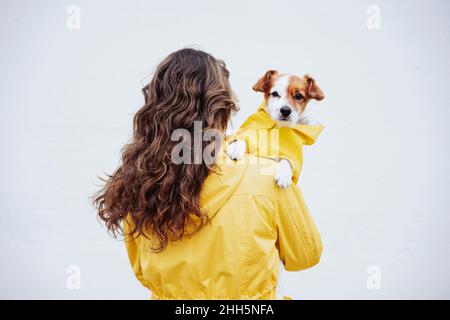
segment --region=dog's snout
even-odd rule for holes
[[[291,108],[287,106],[284,106],[280,108],[280,112],[283,117],[288,117],[291,113]]]

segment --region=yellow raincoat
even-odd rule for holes
[[[310,268],[319,262],[322,250],[321,238],[305,203],[300,189],[293,184],[285,189],[278,188],[274,182],[274,176],[277,162],[271,159],[248,154],[240,161],[230,161],[224,151],[229,140],[223,144],[217,160],[217,166],[221,173],[210,173],[203,185],[200,198],[200,203],[212,221],[197,232],[178,241],[171,241],[162,253],[153,253],[150,249],[150,240],[142,236],[135,239],[127,237],[125,241],[129,259],[137,279],[152,292],[151,299],[275,299],[280,258],[289,272]],[[128,217],[124,227],[125,233],[130,229],[132,223]]]

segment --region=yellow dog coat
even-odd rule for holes
[[[272,119],[266,109],[265,100],[259,107],[257,111],[249,117],[232,137],[230,141],[238,139],[243,140],[247,143],[247,149],[248,153],[264,157],[280,159],[284,158],[290,161],[293,172],[293,183],[297,184],[301,171],[303,162],[303,145],[312,145],[323,130],[323,125],[307,125],[299,124],[292,127],[280,127],[276,121]]]

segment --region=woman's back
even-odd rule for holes
[[[134,273],[144,286],[152,290],[154,298],[212,299],[275,298],[279,259],[283,260],[287,270],[300,270],[318,263],[321,251],[320,238],[304,204],[300,191],[295,186],[279,190],[273,180],[276,161],[248,156],[237,162],[230,161],[223,151],[225,131],[231,115],[239,109],[229,81],[230,74],[224,62],[203,51],[186,48],[169,54],[158,66],[150,83],[143,88],[144,104],[134,116],[132,140],[122,149],[122,160],[115,172],[104,179],[105,185],[93,198],[99,217],[114,235],[123,234]]]
[[[249,155],[237,162],[226,162],[218,165],[220,173],[210,173],[202,188],[200,202],[211,220],[191,237],[185,236],[180,240],[169,242],[163,253],[155,253],[150,250],[151,240],[141,236],[135,239],[129,236],[126,240],[126,245],[133,270],[141,283],[152,291],[154,299],[274,299],[277,284],[279,260],[283,261],[287,270],[301,270],[312,266],[319,262],[322,246],[320,237],[304,203],[300,190],[295,185],[285,189],[278,188],[272,180],[276,162],[272,160]],[[124,228],[130,228],[126,222]]]

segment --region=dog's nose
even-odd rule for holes
[[[286,106],[282,106],[284,107],[281,107],[280,112],[283,117],[288,117],[290,115],[291,111],[292,111],[290,107]]]

